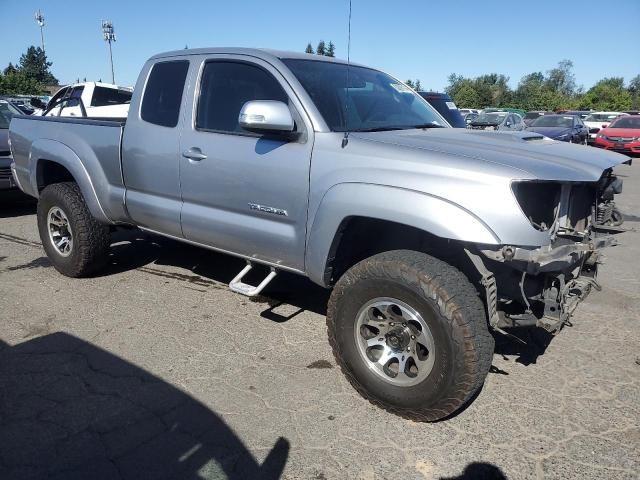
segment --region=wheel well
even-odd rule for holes
[[[38,190],[40,191],[50,184],[70,181],[75,182],[75,180],[71,173],[62,165],[56,162],[48,160],[41,160],[38,162],[37,175]]]
[[[347,270],[360,261],[373,255],[387,251],[401,249],[412,250],[426,253],[450,264],[461,270],[475,284],[478,278],[477,271],[464,251],[464,242],[439,237],[423,230],[407,225],[395,222],[365,217],[350,217],[343,220],[337,231],[331,246],[325,268],[324,277],[326,285],[333,285]]]

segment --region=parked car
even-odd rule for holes
[[[524,129],[525,125],[521,116],[515,113],[505,112],[494,112],[488,113],[482,112],[468,124],[468,128],[479,130],[519,131]]]
[[[612,150],[626,154],[632,154],[636,155],[640,154],[640,115],[620,116],[611,122],[608,127],[601,129],[598,133],[595,140],[594,145],[608,150]]]
[[[469,126],[472,121],[478,118],[479,114],[480,113],[475,113],[471,112],[473,113],[469,113],[464,116],[465,125],[468,126]]]
[[[478,114],[480,110],[476,109],[460,108],[458,110],[462,117],[464,118],[469,114]]]
[[[112,226],[130,226],[246,259],[247,264],[230,283],[230,290],[246,296],[258,295],[281,270],[295,273],[332,290],[327,309],[327,330],[336,361],[358,392],[373,403],[406,418],[428,422],[446,418],[464,406],[481,387],[492,363],[494,343],[490,330],[534,324],[555,333],[568,323],[578,303],[587,296],[594,282],[601,250],[615,239],[595,223],[594,215],[620,190],[622,181],[610,169],[629,159],[620,154],[552,141],[532,132],[497,133],[443,127],[441,115],[406,85],[383,72],[325,57],[295,53],[230,48],[181,50],[153,56],[141,69],[126,122],[22,116],[13,119],[10,130],[15,176],[21,189],[38,199],[37,220],[42,244],[53,266],[64,275],[77,278],[97,271],[107,263]],[[265,278],[256,286],[245,283],[245,275],[260,263],[265,266]]]
[[[580,117],[584,122],[584,119],[588,116],[593,113],[593,111],[585,110],[575,110],[577,111],[571,110],[564,110],[566,111],[561,111],[555,112],[559,114],[571,115],[575,115],[580,116]]]
[[[445,118],[450,125],[456,128],[464,128],[466,125],[462,116],[450,96],[444,93],[430,92],[418,92],[420,96],[421,96]]]
[[[23,114],[28,115],[30,115],[34,113],[35,109],[28,104],[23,101],[11,101],[13,102],[8,102],[10,103]]]
[[[4,100],[0,100],[0,190],[7,189],[15,187],[10,168],[12,161],[9,144],[9,127],[11,120],[14,115],[20,115],[23,113],[10,103]]]
[[[550,114],[539,117],[531,122],[526,129],[528,131],[539,133],[554,140],[576,143],[587,144],[589,131],[579,116],[575,115],[562,115]]]
[[[132,96],[132,90],[114,85],[100,82],[86,82],[62,87],[50,100],[42,115],[47,116],[106,118],[116,118],[123,119],[127,117],[129,106]]]
[[[486,107],[479,112],[482,113],[505,112],[515,113],[521,116],[522,117],[524,117],[526,113],[525,110],[506,107]]]
[[[619,117],[627,114],[623,112],[593,112],[584,119],[584,123],[589,129],[589,143],[593,143],[600,129],[605,128],[615,119]]]
[[[554,112],[540,111],[529,111],[524,115],[523,120],[526,126],[529,126],[532,121],[544,115],[548,115]]]

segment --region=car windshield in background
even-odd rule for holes
[[[284,62],[298,79],[313,101],[331,130],[336,132],[351,131],[378,131],[445,126],[444,120],[419,95],[387,74],[368,68],[352,66],[348,68],[346,64],[309,60],[285,59]]]
[[[507,112],[497,112],[495,113],[481,113],[477,118],[473,120],[473,124],[474,123],[500,124],[503,120],[508,114]]]
[[[591,114],[584,119],[584,121],[589,122],[609,122],[618,117],[620,115],[612,114]]]
[[[565,116],[548,115],[539,117],[533,121],[530,125],[530,127],[561,127],[570,128],[573,126],[574,118],[571,116]]]
[[[529,112],[525,114],[524,119],[534,119],[539,117],[543,115],[542,113],[536,112]]]
[[[609,125],[609,128],[621,128],[636,129],[640,129],[640,118],[636,117],[630,117],[632,118],[625,117],[621,117],[616,120]]]
[[[17,108],[11,105],[7,102],[0,102],[0,129],[8,129],[12,116],[19,114],[23,114]]]

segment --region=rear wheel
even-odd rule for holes
[[[49,185],[42,191],[39,199],[37,213],[39,233],[44,248],[50,261],[59,272],[70,277],[80,277],[89,275],[103,266],[107,260],[109,245],[109,228],[101,224],[91,215],[77,184],[68,182]]]
[[[463,406],[482,385],[491,364],[494,342],[488,330],[483,305],[475,289],[461,272],[444,262],[419,252],[399,250],[379,254],[362,261],[346,272],[336,285],[330,298],[327,319],[329,338],[336,360],[347,378],[360,394],[374,404],[403,417],[420,421],[436,421],[451,415]]]

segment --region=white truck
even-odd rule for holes
[[[127,117],[133,90],[129,88],[101,82],[84,82],[63,87],[51,98],[41,116],[81,117],[117,119],[123,119]]]

